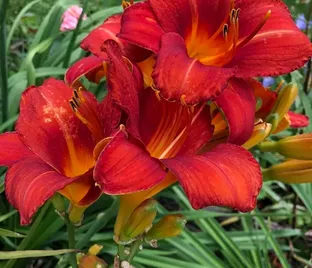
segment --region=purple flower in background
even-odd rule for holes
[[[267,88],[272,86],[275,82],[275,79],[272,77],[264,77],[262,82],[263,86]]]
[[[302,30],[306,30],[307,25],[307,21],[304,14],[299,14],[299,15],[296,20],[296,24],[299,29]],[[309,24],[310,28],[312,26],[312,22],[310,19]]]
[[[299,14],[298,18],[296,19],[296,23],[297,27],[301,30],[305,30],[307,25],[306,21],[305,16],[304,14]]]

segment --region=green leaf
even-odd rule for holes
[[[272,247],[276,255],[281,263],[283,268],[290,268],[290,266],[279,244],[275,238],[273,237],[271,232],[268,228],[262,217],[256,217],[257,221],[264,232],[266,234],[268,241]],[[257,211],[256,209],[255,211]]]
[[[11,251],[3,252],[5,251],[0,252],[0,260],[14,259],[25,258],[44,257],[61,255],[64,254],[73,252],[77,252],[77,250],[71,249],[63,249],[61,250],[31,250],[15,251]]]
[[[6,42],[6,51],[9,51],[9,47],[13,36],[15,31],[18,26],[20,22],[20,21],[24,15],[28,12],[31,7],[37,3],[38,3],[42,0],[34,0],[26,5],[19,13],[16,17],[8,35]]]
[[[10,237],[21,238],[25,237],[25,235],[14,232],[10,230],[0,228],[0,236]]]
[[[13,210],[8,213],[4,215],[1,215],[0,218],[0,222],[2,222],[9,218],[18,212],[15,210]]]

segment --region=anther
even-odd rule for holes
[[[180,101],[183,106],[187,106],[187,104],[185,100],[186,96],[187,95],[183,95],[180,97]]]
[[[155,95],[159,102],[160,100],[161,102],[160,91],[159,90],[155,89],[154,88]]]
[[[77,108],[74,102],[72,100],[70,101],[69,102],[69,103],[74,113],[75,112],[77,111]]]
[[[80,106],[78,99],[75,97],[73,97],[72,100],[74,103],[76,107],[77,108],[81,107]]]
[[[77,90],[75,88],[74,92],[74,96],[79,100],[79,96]]]
[[[236,11],[235,21],[236,20],[237,21],[239,17],[239,15],[241,11],[241,10],[239,7]]]
[[[226,22],[223,27],[223,37],[225,38],[227,36],[229,29],[228,25]]]
[[[233,21],[235,21],[236,14],[236,10],[234,9],[232,9],[230,15],[230,19],[231,23]]]

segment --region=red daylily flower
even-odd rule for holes
[[[304,65],[312,54],[312,47],[308,37],[303,34],[294,23],[287,8],[283,1],[275,0],[254,1],[250,0],[197,0],[193,1],[185,0],[150,0],[146,2],[136,3],[125,10],[122,18],[121,31],[118,37],[131,43],[153,51],[156,56],[156,64],[153,73],[153,77],[156,87],[164,98],[172,100],[178,100],[185,95],[185,101],[190,104],[215,98],[226,88],[228,82],[232,83],[232,77],[246,78],[258,76],[280,75],[294,70]]]
[[[150,197],[176,181],[180,182],[186,193],[192,206],[196,209],[212,205],[227,206],[243,211],[250,211],[256,206],[256,198],[262,185],[261,172],[258,164],[249,152],[241,147],[229,143],[218,145],[206,153],[197,154],[210,140],[213,134],[214,128],[211,123],[210,109],[206,104],[194,106],[190,106],[176,102],[170,102],[159,96],[159,94],[150,88],[143,88],[142,75],[137,65],[133,64],[129,66],[129,61],[123,57],[122,51],[114,41],[108,39],[103,46],[109,59],[107,72],[108,90],[108,95],[123,112],[124,116],[122,121],[127,127],[122,126],[106,145],[99,155],[94,171],[94,177],[104,193],[116,195],[124,195],[126,200],[121,206],[119,216],[125,218],[143,200]],[[78,70],[79,64],[68,72],[72,74],[76,73],[77,77],[70,80],[74,82],[81,74]],[[227,103],[227,99],[235,99],[237,95],[228,89],[228,98],[221,100]],[[117,222],[117,233],[121,230]],[[238,80],[234,83],[244,83],[244,81]],[[242,90],[241,95],[248,94]],[[119,217],[118,223],[123,222]],[[240,86],[236,92],[240,92]]]
[[[109,129],[109,121],[102,121],[100,113],[107,110],[105,104],[99,105],[93,95],[87,91],[75,90],[67,86],[61,81],[49,79],[40,87],[31,86],[22,94],[20,106],[20,114],[16,126],[16,131],[0,134],[0,165],[9,167],[5,180],[5,190],[8,200],[20,213],[22,225],[29,224],[34,213],[44,202],[58,192],[68,198],[73,205],[79,207],[86,207],[95,201],[101,194],[100,188],[96,186],[93,177],[93,170],[96,160],[93,152],[98,142],[105,137],[104,129]]]
[[[214,100],[219,109],[222,110],[222,114],[226,117],[230,132],[228,142],[240,145],[247,141],[253,130],[254,118],[256,103],[252,87],[242,79],[233,79],[220,96]],[[104,76],[107,69],[107,55],[104,49],[103,45],[106,40],[111,39],[115,40],[120,46],[125,56],[129,59],[129,54],[134,55],[130,53],[128,48],[130,44],[123,41],[115,36],[120,28],[120,16],[114,16],[107,20],[99,27],[92,31],[82,42],[81,47],[93,53],[98,57],[93,56],[83,59],[75,63],[73,67],[69,69],[66,75],[66,80],[68,84],[72,84],[77,83],[78,78],[83,75],[88,74],[87,76],[91,81],[95,81]],[[138,63],[144,78],[145,87],[152,87],[157,91],[154,84],[155,77],[152,78],[153,68],[155,61],[152,56]],[[182,71],[175,75],[176,79],[176,84],[181,90],[186,86],[180,82],[180,78],[184,75]],[[214,82],[209,79],[212,77],[206,76],[205,80],[209,88]],[[181,94],[179,101],[186,103],[186,96]],[[200,87],[199,83],[192,81],[194,87]],[[146,53],[141,49],[141,55],[145,58]],[[113,20],[115,27],[112,28]],[[139,57],[135,56],[136,60]],[[233,103],[238,104],[233,106]]]

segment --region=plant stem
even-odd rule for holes
[[[139,239],[135,241],[132,245],[130,250],[130,254],[127,260],[130,264],[136,254],[139,250],[140,247],[142,243],[141,239]]]
[[[109,220],[116,216],[118,207],[119,205],[119,200],[117,197],[116,199],[113,203],[110,208],[105,211],[104,213],[100,213],[98,216],[95,220],[93,224],[89,229],[77,242],[76,247],[77,249],[81,249],[87,245],[94,234],[95,234],[100,230],[107,224]],[[60,259],[56,267],[59,268],[67,267],[66,266],[68,259],[68,255]]]
[[[66,215],[65,219],[67,227],[68,237],[68,241],[69,249],[75,249],[75,230],[73,225],[70,221],[68,217],[68,215]],[[78,268],[77,263],[76,257],[76,253],[74,252],[70,253],[69,253],[71,265],[72,265],[72,268]]]
[[[120,261],[122,261],[126,259],[125,254],[125,246],[121,244],[118,244],[118,254]]]
[[[2,112],[2,123],[8,120],[8,81],[7,66],[6,45],[6,32],[5,21],[7,8],[9,0],[2,0],[2,3],[0,11],[0,45],[1,43],[0,50],[0,60],[1,80],[2,88],[1,92]]]
[[[69,65],[71,54],[74,47],[74,46],[78,33],[79,32],[83,17],[87,8],[88,4],[89,1],[87,0],[84,1],[83,9],[78,21],[77,26],[73,32],[72,37],[69,44],[64,60],[63,65],[64,68],[67,68]]]

